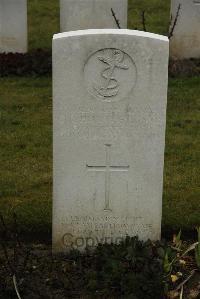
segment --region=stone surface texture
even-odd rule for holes
[[[172,58],[179,59],[196,58],[200,58],[200,0],[172,0],[171,3],[172,26],[176,17],[177,12],[179,4],[181,5],[180,9],[179,14],[173,35],[173,36],[170,40],[170,55]]]
[[[162,195],[165,131],[168,71],[168,39],[164,36],[136,31],[111,29],[85,30],[54,35],[53,43],[53,103],[54,175],[53,208],[53,247],[55,251],[66,251],[72,248],[84,249],[86,245],[91,246],[99,242],[116,242],[128,235],[132,236],[137,235],[142,239],[159,239],[161,227]]]
[[[23,53],[27,52],[27,0],[0,0],[0,52],[14,52]]]
[[[119,21],[121,28],[127,28],[127,20],[128,0],[60,0],[60,24],[61,32],[77,30],[89,29],[118,28],[112,14],[111,9],[112,8],[116,16]]]

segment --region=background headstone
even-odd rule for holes
[[[27,0],[0,0],[0,52],[12,52],[25,53],[27,50]]]
[[[75,30],[89,29],[102,28],[118,28],[116,23],[112,14],[111,7],[116,15],[116,17],[119,21],[121,28],[127,28],[127,20],[128,0],[60,0],[60,22],[61,32]]]
[[[55,35],[53,41],[53,60],[54,136],[54,192],[53,215],[53,244],[54,250],[68,250],[72,247],[82,250],[86,244],[93,245],[99,242],[114,242],[127,235],[133,236],[138,234],[141,239],[156,239],[160,238],[161,220],[163,170],[167,90],[168,62],[168,41],[166,37],[154,34],[128,30],[107,29],[105,30],[89,30],[65,33]]]
[[[187,58],[200,58],[200,0],[172,0],[171,3],[172,26],[176,17],[177,11],[180,3],[180,8],[176,26],[175,27],[172,38],[170,40],[170,56],[174,58],[182,59]]]

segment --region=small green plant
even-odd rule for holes
[[[176,263],[179,258],[179,256],[177,253],[181,252],[182,243],[181,236],[181,229],[177,235],[173,235],[173,240],[172,245],[167,247],[165,253],[163,261],[163,266],[164,272],[166,275],[166,276],[170,275],[173,269],[174,264]]]
[[[181,229],[178,234],[179,235],[174,235],[173,238],[173,244],[176,249],[180,249],[182,245],[181,234]]]

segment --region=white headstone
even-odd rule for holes
[[[27,0],[0,0],[0,52],[12,52],[25,53],[27,50]]]
[[[60,0],[60,22],[61,32],[67,31],[87,29],[91,29],[114,28],[118,28],[111,9],[112,9],[116,17],[119,22],[121,28],[127,28],[127,20],[128,0]]]
[[[172,38],[170,40],[170,57],[179,59],[194,58],[200,58],[200,0],[171,0],[171,12],[172,18],[171,27],[172,27],[176,18],[177,13],[180,3],[180,9],[178,15],[177,21]]]
[[[83,249],[87,245],[93,245],[99,242],[116,242],[127,235],[133,236],[138,234],[141,239],[156,239],[160,238],[162,201],[163,164],[164,152],[167,91],[168,63],[168,39],[163,36],[138,31],[109,29],[100,29],[71,32],[55,35],[53,41],[53,77],[54,125],[53,129],[54,141],[54,185],[53,218],[53,246],[55,251],[64,251],[73,248]]]

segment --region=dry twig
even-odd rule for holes
[[[176,287],[175,291],[179,291],[177,290],[182,289],[185,284],[189,281],[196,271],[196,269],[190,272],[192,273],[182,282]]]
[[[16,276],[14,274],[13,277],[13,282],[16,294],[17,294],[18,299],[22,299],[19,293],[18,287],[17,284]]]
[[[111,7],[112,16],[113,16],[115,21],[118,28],[118,29],[122,29],[121,28],[119,21],[116,17],[116,15],[113,9]]]
[[[145,31],[147,31],[146,28],[146,22],[145,15],[145,11],[142,11],[142,15],[141,13],[142,19],[143,31],[147,32]]]
[[[176,16],[174,20],[174,22],[169,33],[168,37],[169,39],[172,38],[175,28],[176,27],[179,16],[180,11],[181,7],[181,4],[179,4],[177,9]],[[172,18],[171,16],[171,20],[172,22]]]

